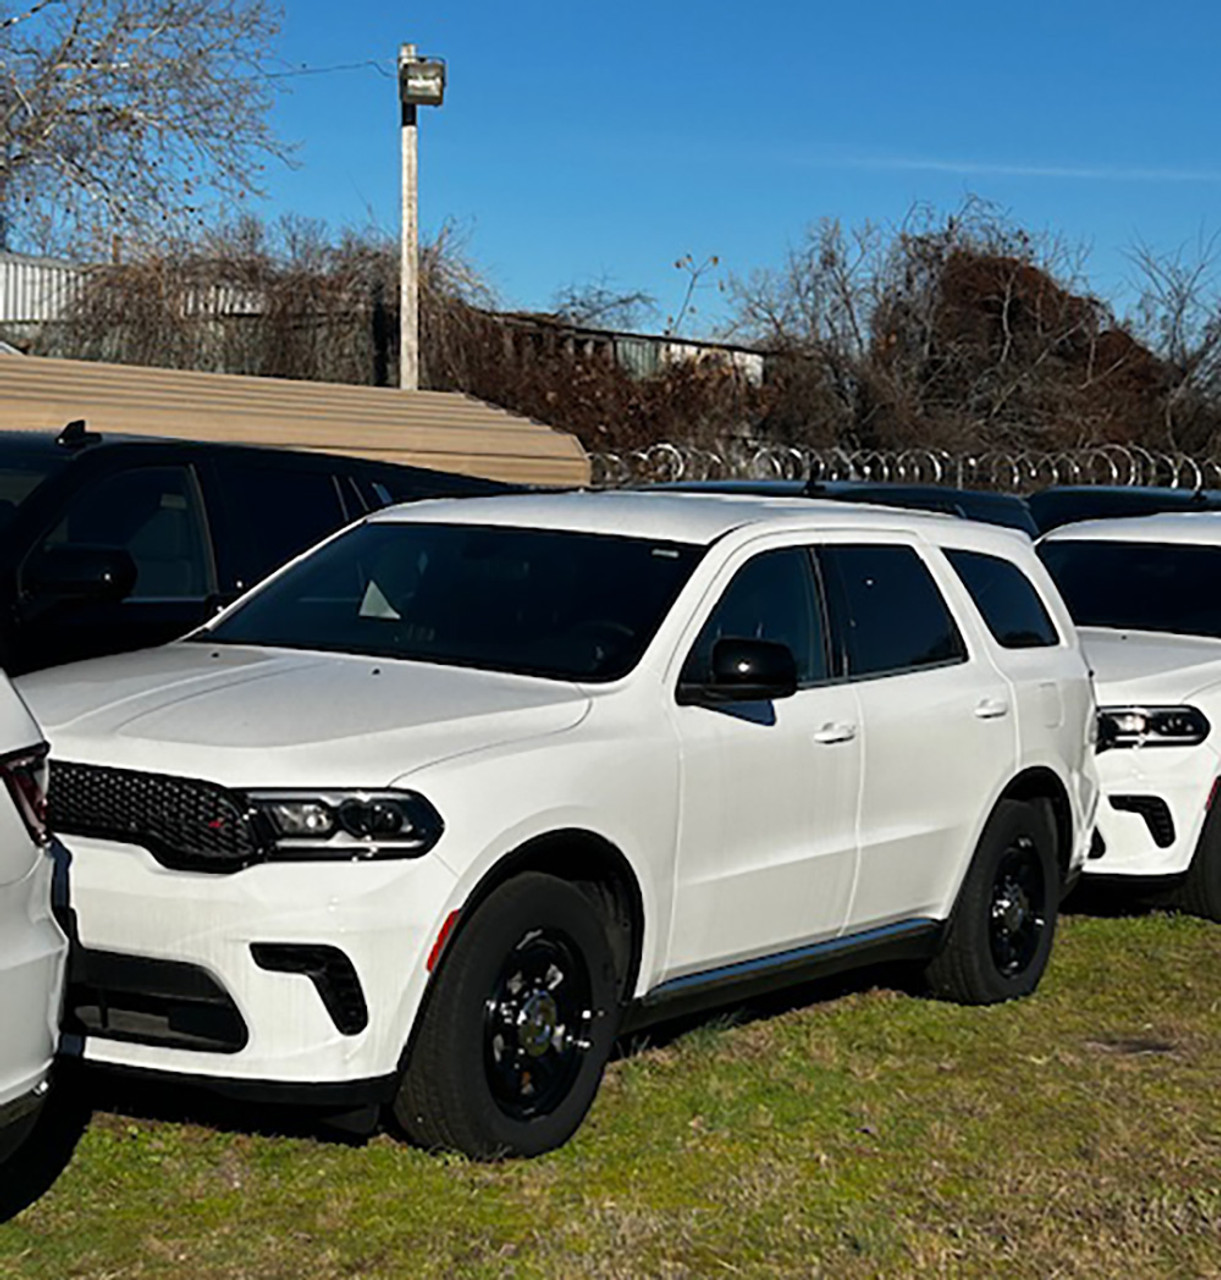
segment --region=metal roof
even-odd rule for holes
[[[0,431],[62,427],[70,420],[84,417],[92,430],[130,434],[289,447],[357,456],[515,482],[563,485],[588,484],[590,462],[575,437],[459,393],[378,388],[5,355],[0,355]]]

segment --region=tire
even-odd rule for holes
[[[426,1001],[393,1106],[394,1117],[410,1139],[425,1148],[455,1150],[478,1159],[537,1155],[561,1145],[577,1130],[593,1101],[617,1032],[620,1010],[614,959],[603,921],[588,896],[556,877],[531,872],[520,875],[493,891],[453,938]]]
[[[1184,880],[1171,897],[1170,905],[1188,914],[1215,921],[1221,921],[1221,806],[1214,804],[1207,818],[1198,844]]]
[[[992,1004],[1027,995],[1035,990],[1047,965],[1053,941],[1061,891],[1056,832],[1049,804],[1003,800],[996,806],[985,827],[955,905],[941,949],[925,970],[932,995],[961,1004]]]

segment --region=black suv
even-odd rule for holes
[[[493,481],[362,459],[258,447],[93,433],[76,421],[60,432],[0,432],[0,662],[11,675],[82,658],[156,645],[188,632],[282,563],[346,523],[385,505],[423,497],[494,493],[509,488]]]

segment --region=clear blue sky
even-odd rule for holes
[[[619,0],[615,3],[461,0],[404,5],[288,0],[281,52],[285,65],[317,67],[375,59],[388,69],[404,40],[449,61],[449,89],[443,109],[421,111],[421,215],[426,233],[451,217],[470,231],[469,248],[507,305],[545,309],[559,285],[596,277],[657,294],[662,310],[675,310],[684,282],[672,263],[682,254],[715,255],[734,273],[777,263],[808,223],[827,215],[850,223],[898,220],[915,200],[950,210],[970,191],[997,202],[1030,229],[1057,231],[1090,247],[1089,272],[1096,291],[1122,301],[1130,268],[1124,254],[1137,238],[1169,251],[1221,229],[1221,5],[1211,0],[1032,0],[1003,4],[990,0],[877,0],[867,5],[829,5],[810,0]],[[297,170],[270,173],[267,215],[290,211],[342,224],[398,226],[397,92],[394,80],[368,69],[288,79],[275,119],[283,138],[300,142]]]

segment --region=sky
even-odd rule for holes
[[[658,298],[657,326],[677,310],[687,281],[675,260],[717,256],[721,266],[704,274],[691,331],[713,332],[726,318],[715,282],[777,264],[818,219],[895,224],[918,202],[949,212],[971,193],[994,202],[1025,227],[1084,246],[1092,289],[1124,310],[1133,296],[1132,248],[1143,241],[1160,253],[1194,255],[1221,227],[1221,5],[1212,0],[1025,0],[1019,4],[979,0],[873,0],[868,6],[805,0],[622,0],[558,4],[531,0],[423,0],[403,5],[287,0],[279,55],[283,70],[319,72],[283,77],[273,122],[281,137],[297,144],[294,168],[275,167],[267,176],[264,216],[297,213],[340,227],[376,225],[397,233],[399,190],[398,104],[392,64],[403,41],[448,61],[445,106],[420,111],[420,202],[425,235],[452,220],[505,307],[547,310],[561,286],[596,281]]]

